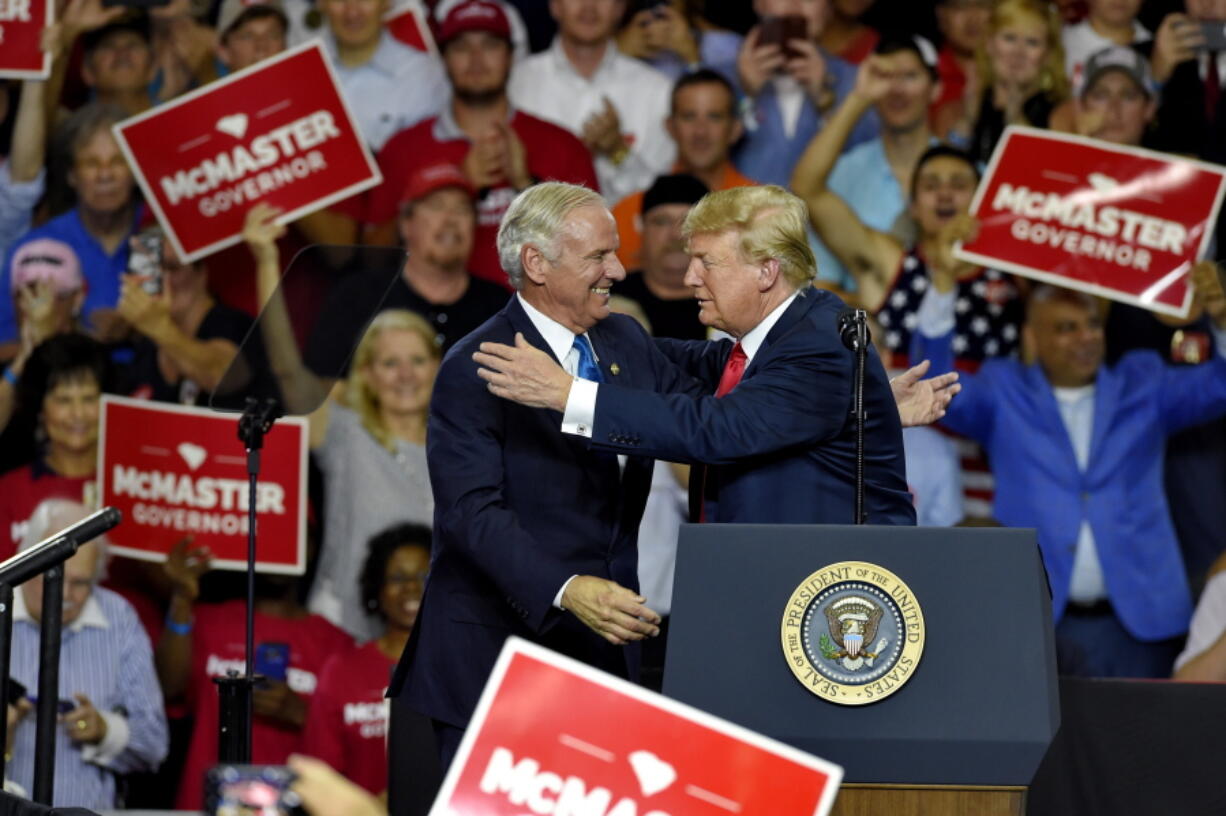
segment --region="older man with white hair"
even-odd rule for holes
[[[105,569],[107,554],[104,538],[85,545],[64,563],[64,593],[59,682],[60,727],[56,736],[54,805],[108,810],[116,806],[116,781],[120,774],[157,769],[169,749],[167,726],[150,643],[132,607],[115,592],[96,586]],[[14,594],[11,676],[35,695],[38,687],[39,645],[43,582],[40,576],[21,586]],[[24,550],[86,517],[90,511],[81,503],[51,498],[37,506],[19,549]],[[32,790],[35,734],[34,717],[26,717],[17,725],[9,776],[27,790]]]

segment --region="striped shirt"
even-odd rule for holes
[[[62,726],[57,731],[53,805],[108,810],[116,806],[116,774],[156,769],[168,753],[168,734],[162,694],[155,674],[151,644],[132,607],[115,592],[96,586],[76,620],[63,628],[59,682],[59,699],[74,701],[73,694],[84,694],[108,722],[108,735],[98,746],[79,746],[71,742]],[[39,626],[30,616],[20,587],[14,592],[11,676],[26,686],[31,697],[37,694]],[[36,718],[32,712],[17,725],[12,762],[7,766],[10,778],[32,793]]]

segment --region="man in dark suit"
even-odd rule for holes
[[[513,346],[484,343],[475,359],[484,367],[480,372],[493,393],[523,404],[564,412],[560,427],[570,439],[587,437],[592,450],[706,464],[690,481],[704,485],[700,514],[709,522],[852,523],[854,502],[855,426],[851,417],[853,356],[840,341],[836,321],[845,304],[833,294],[811,287],[816,265],[803,231],[807,216],[803,202],[780,187],[749,187],[711,193],[696,206],[685,222],[692,259],[685,279],[697,297],[701,322],[736,338],[714,342],[660,341],[662,349],[683,371],[705,384],[701,392],[679,392],[621,378],[606,378],[602,384],[571,377],[523,337]],[[866,510],[869,524],[915,524],[915,514],[906,485],[900,418],[886,373],[875,351],[870,351],[865,380]]]
[[[435,503],[435,550],[416,628],[394,676],[389,693],[434,720],[444,765],[449,763],[505,638],[513,633],[625,678],[637,675],[638,640],[658,634],[659,617],[637,592],[635,537],[650,485],[653,462],[637,452],[622,458],[591,450],[584,439],[559,433],[560,414],[517,405],[490,395],[471,358],[481,342],[512,343],[518,333],[544,352],[562,372],[649,389],[684,390],[695,386],[654,349],[649,338],[631,318],[608,313],[609,287],[625,275],[615,253],[618,243],[613,219],[596,192],[572,185],[549,183],[530,188],[513,202],[498,233],[499,257],[517,291],[504,309],[449,351],[437,375],[429,419],[427,452]]]

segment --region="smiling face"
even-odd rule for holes
[[[396,549],[388,559],[383,585],[379,594],[379,609],[392,627],[411,631],[419,611],[424,587],[430,563],[430,552],[417,544],[406,544]]]
[[[917,169],[913,184],[914,189],[911,212],[919,227],[923,238],[934,237],[946,223],[958,214],[966,212],[973,197],[977,182],[975,171],[965,160],[952,156],[937,156],[930,159]]]
[[[987,40],[986,49],[997,81],[1020,86],[1029,86],[1037,84],[1048,48],[1046,24],[1043,20],[1028,14],[1018,14],[1016,18],[1004,25]]]
[[[613,283],[624,279],[625,271],[616,255],[620,243],[614,219],[607,209],[599,206],[585,205],[572,210],[566,217],[555,247],[558,256],[552,261],[542,253],[549,248],[526,248],[524,252],[533,256],[531,262],[525,264],[525,273],[531,285],[526,284],[523,294],[537,308],[578,335],[609,315],[609,289]]]
[[[471,253],[475,228],[475,215],[472,201],[466,192],[456,187],[447,187],[435,191],[413,203],[400,218],[400,233],[406,248],[430,265],[445,269],[463,269]]]
[[[100,387],[92,374],[86,373],[79,376],[63,380],[48,390],[42,404],[42,425],[48,440],[48,454],[54,458],[63,455],[78,455],[91,453],[96,450],[98,440]]]
[[[370,362],[363,369],[364,376],[381,414],[385,416],[423,415],[427,411],[438,364],[422,336],[411,330],[389,328],[381,331],[374,340]]]
[[[905,49],[881,57],[883,73],[890,79],[886,95],[875,105],[884,126],[894,132],[908,132],[925,123],[930,103],[934,100],[935,81],[931,73],[915,52]]]
[[[991,0],[947,0],[936,8],[940,31],[944,40],[956,53],[966,56],[973,55],[982,44],[989,26],[992,5]]]
[[[694,233],[689,240],[689,250],[692,257],[685,278],[699,304],[699,319],[701,323],[740,338],[760,322],[762,316],[763,284],[763,265],[746,261],[740,250],[741,233],[731,229],[716,233]]]
[[[1102,322],[1097,310],[1079,298],[1057,296],[1047,300],[1031,302],[1024,330],[1026,343],[1031,348],[1050,383],[1056,387],[1080,387],[1093,382],[1105,356],[1105,342]]]

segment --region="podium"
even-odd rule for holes
[[[1022,814],[1025,791],[1060,724],[1049,589],[1033,531],[1014,529],[712,524],[681,527],[663,693],[845,767],[844,788],[833,812],[847,816],[881,813]],[[837,576],[813,576],[828,566],[847,562],[873,564],[899,579],[907,591],[894,590],[905,604],[913,600],[922,611],[922,652],[902,683],[878,685],[870,703],[841,705],[824,698],[822,681],[804,682],[791,664],[801,661],[787,650],[789,608],[813,604],[803,642],[823,644],[809,649],[823,670],[845,671],[833,654],[848,654],[854,636],[832,643],[838,617],[864,621],[853,599],[834,612],[816,610],[819,603],[831,604]],[[880,661],[891,650],[890,639],[867,630],[863,651],[885,644]],[[882,602],[889,611],[876,628],[888,636],[890,614],[898,616],[898,607]],[[867,586],[864,596],[887,598],[891,591]],[[809,597],[801,591],[811,579]]]

